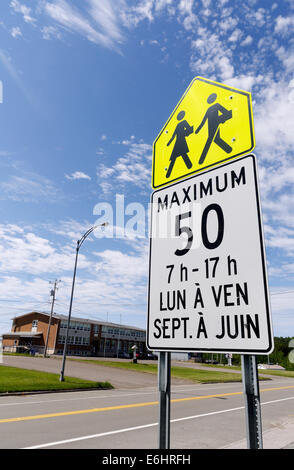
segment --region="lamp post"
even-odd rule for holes
[[[64,380],[64,374],[66,357],[68,340],[69,329],[71,316],[72,307],[74,290],[76,274],[77,265],[79,249],[87,237],[98,227],[104,227],[108,225],[108,222],[104,222],[104,223],[91,227],[81,238],[80,240],[77,240],[75,261],[72,285],[71,295],[69,309],[67,325],[67,329],[65,339],[63,354],[62,365],[60,375],[60,379],[59,379],[62,383]]]

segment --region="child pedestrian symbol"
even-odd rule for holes
[[[232,151],[232,147],[225,142],[220,136],[219,125],[224,123],[228,120],[232,118],[232,111],[228,110],[218,103],[212,104],[216,99],[217,97],[216,93],[212,93],[207,99],[207,103],[212,105],[207,110],[199,127],[196,129],[195,134],[198,134],[204,125],[207,119],[208,125],[208,137],[199,160],[199,164],[203,163],[210,147],[213,142],[219,146],[223,150],[227,153],[229,153]]]
[[[185,117],[185,111],[180,111],[177,116],[177,120],[180,121],[177,125],[171,138],[167,144],[168,147],[175,138],[176,138],[175,144],[172,152],[170,158],[170,164],[166,174],[166,179],[170,176],[174,165],[177,158],[181,156],[183,159],[188,169],[192,168],[192,163],[190,159],[187,154],[189,152],[189,148],[186,141],[186,137],[193,133],[193,126],[190,126],[187,121],[182,119]]]

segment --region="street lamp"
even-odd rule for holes
[[[74,269],[73,277],[71,294],[69,310],[67,325],[67,329],[65,339],[63,354],[62,367],[61,366],[60,379],[59,379],[62,383],[64,380],[64,374],[66,357],[68,338],[69,330],[71,315],[73,299],[75,281],[78,257],[79,250],[81,246],[87,237],[98,227],[106,227],[108,224],[108,222],[104,222],[104,223],[91,227],[81,238],[80,240],[77,240],[76,253]]]

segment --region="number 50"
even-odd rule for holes
[[[214,249],[218,247],[222,242],[224,233],[224,219],[223,212],[220,206],[214,203],[207,206],[203,212],[201,219],[201,233],[203,245],[208,249]],[[193,233],[192,229],[188,226],[181,226],[181,221],[188,218],[192,217],[191,211],[182,214],[176,215],[175,232],[175,236],[181,236],[182,233],[186,233],[188,237],[187,240],[186,247],[182,249],[178,249],[175,251],[175,255],[180,256],[187,254],[191,247],[193,242]],[[217,235],[214,241],[210,240],[207,232],[208,216],[212,211],[216,213],[217,219]]]

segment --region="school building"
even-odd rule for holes
[[[89,356],[122,357],[129,352],[130,348],[136,345],[137,351],[143,355],[146,354],[146,330],[125,325],[74,317],[71,318],[68,335],[67,355]],[[11,332],[2,334],[2,346],[4,352],[24,352],[29,350],[33,350],[38,353],[43,353],[45,347],[49,323],[50,314],[35,311],[13,318]],[[67,316],[54,314],[52,317],[49,332],[47,351],[47,355],[59,354],[63,354],[64,347],[67,328]]]

